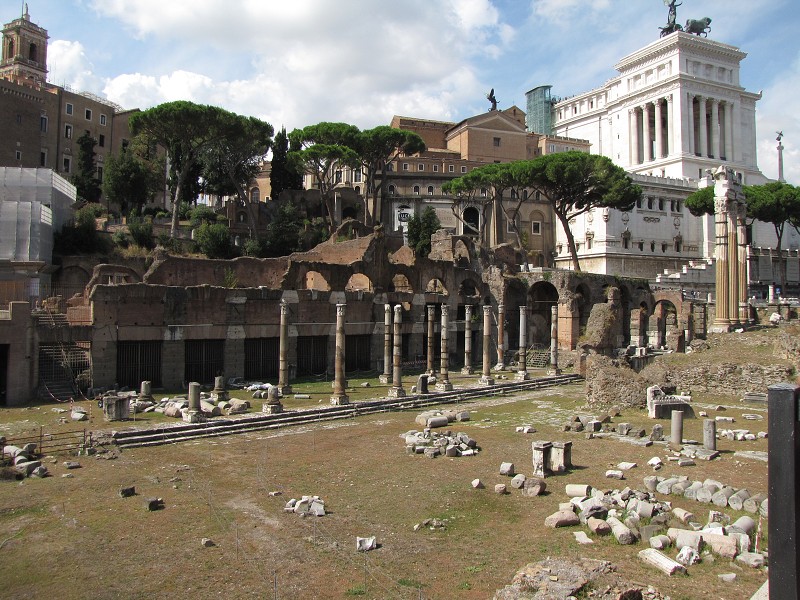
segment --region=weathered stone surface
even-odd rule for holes
[[[526,476],[520,473],[514,476],[511,481],[511,487],[515,489],[520,489],[523,487],[526,480]]]
[[[499,472],[501,475],[513,477],[515,474],[514,464],[510,462],[503,462],[500,466]]]
[[[155,511],[160,510],[164,508],[164,502],[162,498],[148,498],[143,501],[146,511]]]
[[[593,488],[589,485],[583,484],[567,484],[565,487],[565,492],[567,496],[572,497],[581,497],[590,496]]]
[[[736,561],[752,568],[759,568],[765,565],[765,559],[763,555],[759,553],[745,552],[740,554],[736,557]]]
[[[624,472],[621,470],[617,470],[611,469],[606,471],[605,476],[607,478],[615,479],[620,480],[624,480],[625,478]]]
[[[686,574],[687,572],[685,567],[665,555],[655,548],[649,548],[640,551],[638,554],[641,560],[650,565],[655,567],[668,575],[681,574]]]
[[[666,535],[657,535],[649,538],[650,547],[659,550],[663,550],[667,548],[671,545],[671,539]]]
[[[502,494],[507,494],[507,489],[506,484],[495,484],[494,489],[495,493],[503,495]]]
[[[216,544],[209,538],[202,538],[201,541],[201,547],[206,547],[204,548],[210,547],[214,547]]]
[[[476,479],[472,480],[471,485],[473,489],[484,489],[484,485],[481,480],[476,478]]]
[[[591,517],[587,521],[587,525],[590,530],[593,534],[603,536],[611,534],[611,526],[603,519]]]
[[[581,531],[575,531],[574,534],[576,541],[580,544],[584,545],[593,544],[594,542],[587,536],[585,532]]]
[[[376,549],[377,547],[376,536],[371,536],[369,537],[356,537],[356,550],[360,552],[364,552]]]
[[[681,508],[675,507],[672,511],[673,516],[679,520],[682,524],[687,524],[695,519],[695,515],[688,511]]]
[[[743,510],[749,513],[754,514],[758,513],[762,502],[766,499],[766,494],[762,493],[754,495],[744,501],[743,506]]]
[[[636,537],[630,528],[614,517],[609,517],[606,521],[611,527],[612,533],[619,544],[626,545],[636,543]]]
[[[523,495],[530,497],[538,496],[544,493],[546,489],[546,484],[544,480],[536,478],[526,478],[522,489]]]
[[[687,546],[681,549],[676,557],[676,561],[686,566],[689,566],[696,563],[700,562],[700,558],[697,552],[693,549]]]
[[[716,492],[712,497],[712,503],[718,506],[722,507],[726,507],[729,499],[735,492],[734,488],[727,486]]]
[[[545,519],[545,526],[554,528],[578,525],[580,522],[577,514],[571,511],[559,511],[549,516]]]
[[[126,487],[121,487],[119,490],[119,497],[124,498],[130,497],[136,495],[135,486],[128,486]]]

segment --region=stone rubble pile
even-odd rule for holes
[[[446,528],[448,523],[448,519],[431,518],[427,518],[421,522],[414,525],[413,530],[417,531],[423,528],[427,528],[432,531],[444,531]]]
[[[453,433],[449,430],[439,433],[427,428],[421,431],[411,430],[401,434],[400,438],[404,440],[407,453],[412,454],[423,454],[429,458],[435,458],[442,455],[449,457],[472,456],[477,454],[481,450],[476,441],[467,434],[462,432]]]
[[[318,496],[312,496],[304,495],[299,500],[294,498],[290,499],[286,504],[284,508],[284,512],[299,514],[304,517],[309,516],[325,516],[325,502]]]
[[[746,429],[722,429],[718,431],[718,439],[726,438],[732,441],[754,441],[758,439],[766,439],[769,435],[764,431],[760,431],[755,434]]]
[[[686,573],[686,567],[699,562],[703,556],[712,554],[758,569],[766,564],[766,554],[751,550],[752,537],[757,534],[757,522],[752,516],[744,515],[733,521],[730,516],[718,510],[710,510],[706,524],[702,524],[692,512],[675,506],[669,501],[657,499],[656,493],[691,497],[685,493],[691,489],[695,495],[701,490],[714,491],[708,501],[721,508],[725,507],[767,516],[766,498],[764,494],[753,496],[746,490],[735,490],[711,480],[693,483],[682,477],[664,478],[652,476],[644,478],[646,491],[631,489],[599,490],[588,485],[568,484],[565,491],[570,500],[559,505],[559,510],[545,519],[545,526],[554,528],[584,525],[589,532],[578,532],[598,536],[613,535],[618,543],[624,545],[634,544],[640,541],[651,546],[639,553],[640,559],[668,574]],[[592,543],[591,536],[576,534],[576,541],[583,544]],[[664,552],[671,548],[678,553],[673,560]]]
[[[141,401],[134,396],[130,402],[130,409],[132,413],[140,413],[155,412],[162,413],[166,416],[180,419],[189,409],[189,400],[184,396],[170,397],[164,397],[159,401]],[[251,406],[249,401],[233,398],[216,402],[212,401],[211,395],[206,392],[201,392],[200,410],[206,418],[227,415],[242,414],[248,411]]]
[[[444,411],[438,410],[429,410],[421,413],[416,417],[415,422],[422,427],[427,428],[433,428],[444,427],[453,422],[463,422],[471,420],[469,411],[456,411],[448,410]]]
[[[36,477],[43,478],[49,475],[47,467],[42,464],[42,461],[36,459],[36,443],[30,443],[20,448],[12,445],[5,445],[5,438],[0,437],[0,448],[2,448],[2,457],[3,461],[9,461],[13,470],[17,473],[17,477],[21,476],[28,477]]]

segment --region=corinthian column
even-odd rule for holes
[[[344,329],[346,304],[336,304],[336,311],[337,315],[336,322],[335,357],[335,376],[333,385],[334,389],[330,402],[335,405],[342,405],[349,404],[349,398],[346,393],[345,364],[345,333]]]
[[[504,342],[504,308],[503,304],[498,304],[497,327],[498,334],[497,349],[498,361],[495,370],[504,370],[505,367],[504,362],[504,353],[505,349]]]
[[[483,332],[482,365],[482,375],[479,382],[483,385],[494,385],[494,380],[491,376],[491,352],[490,348],[491,342],[491,307],[486,304],[483,308]]]
[[[384,308],[384,368],[383,373],[379,376],[380,383],[387,384],[391,381],[392,371],[392,310],[391,305],[387,303]]]
[[[666,99],[667,105],[667,126],[666,155],[670,156],[673,154],[675,146],[674,112],[673,100],[673,96],[669,95]]]
[[[472,311],[473,307],[470,305],[465,305],[464,343],[465,352],[464,363],[461,373],[469,375],[473,373],[472,362],[472,330],[471,332]]]
[[[434,375],[434,360],[435,344],[434,331],[435,333],[434,323],[436,307],[432,305],[427,307],[427,355],[426,368],[429,375]]]
[[[393,326],[394,330],[393,341],[393,377],[392,386],[387,393],[390,398],[401,398],[406,396],[406,392],[402,386],[402,335],[401,331],[402,313],[402,308],[400,304],[394,306],[394,322]]]
[[[630,140],[630,154],[631,158],[630,163],[632,165],[637,165],[640,163],[639,158],[639,148],[638,141],[639,137],[638,128],[638,119],[636,109],[629,109],[629,122],[630,128],[629,132]]]
[[[440,372],[439,379],[436,384],[437,391],[451,391],[453,387],[449,379],[449,369],[448,326],[449,308],[446,304],[442,304],[441,309],[441,349]]]
[[[738,273],[738,283],[739,319],[740,325],[747,325],[750,321],[749,300],[748,289],[749,285],[748,266],[747,247],[746,224],[746,203],[740,200],[738,203],[737,218],[738,248],[738,259],[737,263]]]
[[[281,300],[280,305],[279,353],[279,373],[278,390],[281,395],[287,395],[293,393],[289,381],[288,356],[288,306],[285,300]]]
[[[690,93],[688,95],[688,107],[687,113],[688,117],[687,121],[688,129],[688,138],[686,147],[689,154],[693,155],[696,153],[695,140],[695,132],[694,101],[694,95]]]
[[[733,105],[731,101],[725,101],[723,117],[724,127],[724,139],[725,157],[726,161],[733,161],[733,144],[732,121],[732,113]]]

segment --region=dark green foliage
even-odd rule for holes
[[[298,173],[295,169],[291,168],[288,160],[289,146],[289,141],[285,128],[282,128],[275,136],[274,140],[271,164],[270,182],[271,188],[271,197],[274,202],[278,200],[281,192],[288,189],[302,189],[302,174]]]
[[[153,229],[152,222],[148,220],[134,219],[130,219],[128,222],[128,227],[130,235],[134,243],[142,248],[151,249],[155,247],[153,236]]]
[[[431,236],[442,227],[434,209],[428,205],[419,216],[415,214],[408,222],[408,242],[410,247],[414,250],[416,255],[423,257],[427,257],[431,249]]]
[[[88,202],[97,202],[101,194],[101,184],[97,177],[97,169],[95,159],[96,154],[94,150],[97,142],[88,132],[80,136],[76,142],[78,148],[75,173],[70,179],[71,183],[76,186],[78,198]]]
[[[109,155],[105,162],[104,179],[102,185],[105,196],[108,201],[119,205],[122,214],[141,214],[144,206],[151,201],[163,182],[163,161],[156,159],[154,150],[141,138],[134,138],[134,141],[117,155]]]
[[[714,187],[710,186],[698,190],[689,195],[685,201],[685,205],[692,215],[697,216],[701,216],[707,214],[714,214],[715,210],[714,205]]]
[[[189,216],[193,226],[197,226],[203,223],[217,223],[217,214],[210,206],[200,204],[189,211]]]
[[[58,232],[54,233],[54,253],[61,255],[85,254],[100,253],[105,251],[105,245],[97,233],[93,208],[77,210],[73,223],[66,225]]]
[[[224,259],[231,258],[235,253],[235,248],[232,243],[230,236],[230,231],[227,225],[220,223],[208,224],[210,223],[204,223],[195,230],[195,240],[199,250],[209,258],[214,259]]]

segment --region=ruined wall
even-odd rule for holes
[[[23,405],[35,394],[37,374],[37,361],[35,339],[35,328],[32,321],[30,307],[27,302],[10,302],[8,310],[0,311],[0,343],[7,347],[7,358],[6,384],[5,395],[2,399],[7,406]],[[1,364],[0,368],[6,368],[6,364]]]

